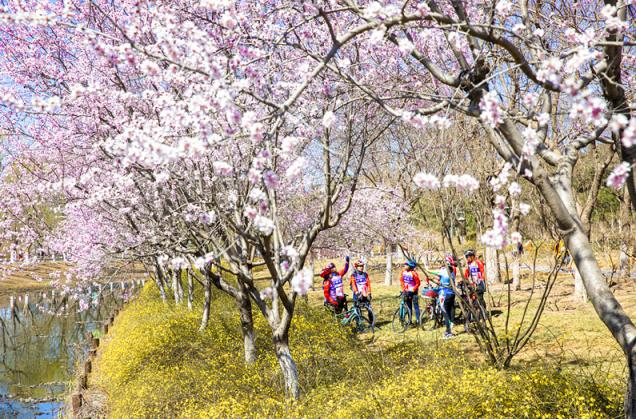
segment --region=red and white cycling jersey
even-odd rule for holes
[[[413,271],[403,270],[401,277],[401,282],[403,291],[414,291],[418,289],[420,284],[419,276],[418,276],[417,272]]]
[[[341,276],[339,275],[332,275],[330,279],[330,290],[329,288],[330,295],[332,299],[336,299],[336,297],[343,297],[344,295],[343,280]]]

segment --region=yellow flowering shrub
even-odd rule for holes
[[[254,314],[259,352],[257,362],[248,368],[244,365],[240,325],[233,300],[215,293],[209,326],[203,333],[199,333],[200,305],[194,310],[162,303],[154,287],[146,287],[138,298],[121,313],[103,345],[92,378],[93,384],[108,393],[111,418],[147,417],[321,417],[332,415],[339,417],[605,417],[621,415],[621,388],[597,379],[595,383],[588,379],[537,368],[520,371],[500,371],[465,359],[456,343],[446,342],[442,351],[416,342],[401,342],[381,347],[364,344],[334,323],[324,310],[300,303],[292,326],[290,347],[298,366],[302,397],[300,401],[288,403],[282,395],[283,385],[277,361],[271,349],[269,328],[258,312]]]

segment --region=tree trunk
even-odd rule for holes
[[[515,250],[512,257],[512,288],[515,290],[521,290],[520,275],[520,261],[521,255]]]
[[[574,283],[574,297],[578,300],[584,303],[588,301],[587,294],[581,275],[576,265],[573,267]]]
[[[629,196],[626,188],[624,188],[623,201],[621,202],[619,222],[619,229],[621,238],[619,262],[620,260],[620,276],[624,279],[630,279],[631,277],[630,248],[633,244],[631,224],[632,214],[631,206],[629,200]]]
[[[620,244],[619,268],[620,277],[625,280],[629,279],[631,276],[631,271],[628,250],[628,243],[624,241]]]
[[[243,290],[239,303],[241,327],[244,343],[244,355],[246,364],[251,364],[255,362],[257,357],[255,338],[255,333],[253,321],[251,300],[246,290]]]
[[[636,418],[636,351],[634,351],[634,343],[632,343],[630,352],[627,356],[628,362],[628,369],[629,373],[628,378],[628,387],[624,402],[625,414],[626,418]]]
[[[384,281],[385,285],[392,285],[392,272],[393,256],[392,247],[390,243],[385,242],[386,265],[385,274],[385,279]]]
[[[187,303],[189,311],[190,310],[192,310],[193,306],[193,295],[194,291],[193,274],[189,271],[187,272],[188,284],[188,298]]]
[[[486,263],[485,262],[486,279],[490,282],[500,282],[499,268],[498,263],[498,253],[496,248],[490,247],[486,247],[485,255]]]
[[[636,353],[635,349],[636,339],[636,328],[610,290],[604,278],[594,256],[588,239],[583,231],[579,229],[572,229],[570,233],[565,236],[566,243],[570,251],[582,280],[587,294],[599,317],[609,329],[625,353],[627,363],[629,371],[628,384],[628,390],[625,397],[625,416],[631,418],[636,417]]]
[[[311,290],[314,291],[315,289],[314,285],[315,269],[315,258],[312,252],[310,255],[310,264],[309,266],[312,273],[312,279]]]
[[[202,316],[201,323],[199,330],[202,331],[206,329],[209,321],[211,301],[211,283],[210,279],[206,276],[205,280],[204,289],[204,303],[203,312]]]
[[[155,281],[159,289],[162,301],[166,303],[167,299],[164,284],[164,273],[162,269],[157,265],[155,267]],[[111,284],[111,291],[112,289],[112,282]]]
[[[177,288],[179,299],[179,303],[182,303],[184,298],[183,279],[183,272],[182,270],[178,270],[177,280],[177,284],[178,290]]]
[[[281,334],[275,333],[273,337],[275,352],[282,372],[285,385],[285,389],[287,396],[294,399],[299,399],[300,393],[297,368],[290,351],[288,341],[288,332]]]
[[[180,275],[180,270],[178,269],[173,269],[172,272],[172,289],[173,291],[175,304],[178,305],[180,301],[179,299],[178,278]]]

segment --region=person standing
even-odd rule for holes
[[[353,295],[354,303],[360,303],[366,305],[369,322],[374,325],[374,318],[370,302],[372,297],[371,294],[371,282],[368,274],[364,271],[365,265],[362,260],[359,260],[354,263],[354,270],[350,278],[350,285]]]
[[[477,300],[483,314],[487,319],[487,310],[484,295],[486,291],[486,285],[485,268],[483,262],[477,259],[476,258],[474,250],[470,249],[465,252],[465,256],[467,264],[464,275],[470,285],[474,288],[477,295]]]
[[[417,263],[413,260],[407,260],[405,263],[405,268],[402,272],[400,278],[401,288],[403,297],[407,305],[411,311],[411,313],[415,313],[416,324],[419,323],[420,313],[418,297],[418,293],[421,282],[418,274],[415,270]]]

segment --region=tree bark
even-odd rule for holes
[[[579,270],[576,265],[573,266],[574,284],[574,297],[578,300],[582,302],[587,302],[588,300],[587,293]]]
[[[184,298],[183,279],[183,272],[180,268],[180,270],[178,270],[177,281],[177,288],[179,300],[179,303],[182,303]]]
[[[385,277],[384,284],[387,285],[392,285],[392,273],[393,255],[391,243],[385,242],[386,265],[386,266],[385,271]]]
[[[159,289],[162,301],[166,303],[167,300],[164,283],[165,282],[165,278],[164,273],[161,267],[157,264],[155,266],[155,281]],[[112,283],[111,285],[111,290],[112,288]]]
[[[519,250],[519,243],[513,243],[514,248],[512,254],[512,288],[515,290],[521,290],[520,275],[520,261],[522,256]],[[520,200],[518,196],[514,196],[512,199],[512,218],[511,229],[513,233],[519,233],[520,221],[521,216],[519,207],[520,205]]]
[[[520,261],[521,255],[515,251],[512,257],[512,288],[515,290],[521,290],[520,273]]]
[[[565,242],[580,275],[587,294],[597,314],[609,330],[624,352],[629,370],[628,385],[628,390],[625,397],[625,411],[626,417],[636,417],[636,375],[634,370],[636,363],[636,353],[634,349],[636,341],[636,327],[626,313],[609,288],[598,265],[588,238],[574,209],[567,205],[568,197],[560,198],[559,192],[564,193],[563,189],[558,192],[544,180],[540,179],[537,184],[556,218],[559,228],[563,233]]]
[[[633,246],[632,229],[631,227],[632,213],[629,197],[627,190],[624,187],[623,198],[620,209],[619,228],[621,239],[619,260],[620,262],[620,277],[626,280],[631,278],[631,269],[630,246]]]
[[[249,365],[255,362],[257,357],[255,338],[255,333],[252,312],[252,305],[248,293],[244,290],[241,294],[239,302],[240,319],[244,345],[244,353],[245,363]]]
[[[211,281],[206,275],[205,279],[204,288],[204,303],[202,316],[201,323],[199,330],[202,331],[206,329],[209,321],[211,301]]]
[[[288,333],[287,331],[283,333],[274,333],[273,338],[275,351],[283,376],[287,396],[294,399],[298,399],[300,396],[300,392],[298,378],[298,373],[296,365],[291,355],[288,342]]]
[[[173,291],[175,304],[178,306],[179,302],[178,277],[180,276],[180,270],[178,269],[173,269],[172,272],[172,289]]]
[[[485,265],[486,275],[486,279],[491,282],[500,282],[499,268],[498,263],[498,254],[497,249],[487,246],[485,252],[485,257],[486,261]]]
[[[188,284],[188,298],[187,302],[188,308],[191,311],[193,308],[193,295],[194,291],[193,274],[189,271],[187,272]]]

